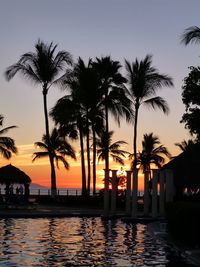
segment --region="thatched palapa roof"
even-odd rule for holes
[[[26,174],[22,171],[14,166],[10,164],[5,166],[4,166],[0,168],[0,184],[12,184],[16,183],[21,184],[27,184],[31,183],[31,178]]]

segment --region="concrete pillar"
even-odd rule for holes
[[[116,206],[117,190],[117,170],[112,170],[112,184],[111,199],[111,213],[114,215],[116,212]]]
[[[158,203],[157,198],[157,192],[158,176],[158,172],[157,170],[153,170],[153,174],[152,187],[152,217],[156,218],[158,214],[158,210],[157,207]]]
[[[164,171],[159,171],[159,175],[160,187],[159,204],[159,214],[160,216],[164,216],[165,212],[165,175]]]
[[[165,169],[166,185],[166,202],[173,202],[174,192],[174,186],[173,175],[173,171],[168,169],[166,171]]]
[[[132,190],[133,188],[132,199],[132,217],[135,218],[137,217],[137,203],[138,187],[138,169],[134,169],[133,172],[133,186]]]
[[[132,171],[126,171],[127,175],[126,191],[126,214],[129,215],[130,215],[131,209],[131,181]]]
[[[148,215],[149,213],[149,172],[145,172],[144,175],[144,215]]]
[[[104,170],[105,172],[104,188],[104,216],[108,216],[109,212],[109,170]]]

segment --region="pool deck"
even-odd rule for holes
[[[159,220],[163,222],[164,218],[153,219],[152,217],[143,217],[142,214],[138,214],[137,218],[133,218],[129,216],[128,217],[124,211],[118,211],[114,214],[109,213],[106,217],[103,210],[104,209],[87,208],[69,207],[49,205],[26,206],[15,206],[11,205],[7,207],[0,206],[0,218],[37,218],[60,217],[101,217],[107,219],[116,218],[120,218],[127,222],[134,222],[147,223]]]

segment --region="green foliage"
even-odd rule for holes
[[[182,96],[182,100],[185,105],[185,112],[182,117],[181,123],[185,123],[185,128],[189,130],[191,134],[196,136],[199,141],[200,137],[200,67],[190,67],[190,72],[188,76],[184,79],[184,84],[182,88],[183,89]]]

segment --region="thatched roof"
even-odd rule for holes
[[[200,145],[198,144],[199,145],[195,145],[191,148],[184,152],[183,152],[162,167],[162,169],[169,169],[173,170],[174,174],[174,178],[175,186],[191,187],[192,188],[200,187]]]
[[[4,166],[0,168],[0,184],[9,184],[13,183],[24,184],[31,183],[31,178],[22,171],[14,166],[10,164],[5,166]]]

